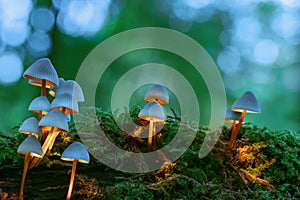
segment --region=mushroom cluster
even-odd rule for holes
[[[234,147],[234,144],[237,136],[245,117],[247,113],[254,113],[256,114],[261,112],[260,104],[254,94],[250,91],[246,91],[244,94],[235,101],[229,110],[227,110],[225,117],[225,122],[229,122],[232,123],[232,131],[231,138],[229,143],[229,147],[232,148]]]
[[[19,128],[19,132],[30,135],[19,145],[18,153],[25,154],[23,173],[19,196],[20,199],[23,199],[23,192],[26,175],[28,168],[31,169],[39,164],[47,152],[50,152],[55,142],[56,137],[61,133],[69,131],[68,121],[70,120],[70,114],[75,114],[79,112],[78,106],[78,102],[83,102],[84,98],[82,90],[79,84],[71,79],[66,81],[62,78],[59,78],[54,67],[49,58],[41,58],[36,61],[24,72],[23,77],[30,80],[27,82],[31,85],[41,87],[41,96],[35,98],[29,105],[28,110],[31,112],[37,113],[38,117],[31,117],[25,120]],[[54,97],[54,98],[51,104],[47,97],[47,89],[49,89],[49,94]]]
[[[159,84],[154,84],[146,93],[144,99],[147,103],[141,111],[139,112],[138,117],[145,120],[149,121],[148,142],[148,150],[150,151],[152,148],[152,141],[156,133],[156,129],[155,122],[163,122],[166,120],[166,116],[164,112],[164,110],[161,104],[168,104],[169,102],[169,95],[166,88],[163,86]]]

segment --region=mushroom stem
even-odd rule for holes
[[[237,121],[233,120],[232,125],[232,134],[231,135],[235,133],[236,127],[236,122]]]
[[[154,121],[153,123],[153,132],[152,133],[153,139],[152,143],[154,148],[155,148],[157,144],[156,141],[157,143],[156,139],[156,135],[157,137],[156,132],[156,126]]]
[[[30,156],[27,152],[27,154],[25,154],[24,163],[22,177],[22,178],[19,194],[19,200],[23,200],[23,195],[24,187],[26,176],[28,170],[28,166],[30,158]]]
[[[49,142],[49,146],[47,150],[49,152],[50,152],[53,146],[57,136],[59,135],[59,132],[54,132],[52,136],[50,141]]]
[[[42,111],[39,111],[38,114],[38,121],[40,121],[42,117]]]
[[[39,164],[44,156],[45,156],[46,153],[48,148],[49,148],[50,143],[54,133],[53,132],[55,128],[53,127],[52,127],[45,141],[42,146],[42,156],[41,158],[35,157],[33,157],[29,166],[29,169],[31,169]]]
[[[239,120],[239,122],[236,128],[235,127],[235,131],[232,133],[229,145],[230,148],[233,148],[234,144],[235,141],[238,134],[239,130],[246,115],[247,111],[248,110],[243,110],[243,112]]]
[[[72,170],[71,174],[69,187],[67,195],[66,200],[70,200],[71,199],[72,191],[74,182],[76,167],[78,159],[77,161],[76,158],[73,162],[72,166]]]
[[[154,120],[150,119],[149,127],[148,140],[148,148],[149,152],[151,149],[152,141],[153,127],[153,121]]]
[[[42,96],[46,96],[46,80],[44,79],[42,79],[42,83],[41,90],[42,88],[41,93]]]

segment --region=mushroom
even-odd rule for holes
[[[52,143],[51,141],[55,141],[56,138],[60,132],[68,132],[69,130],[67,119],[66,117],[61,111],[57,110],[52,110],[41,119],[38,125],[44,131],[49,131],[49,133],[42,147],[42,158],[50,147]],[[30,165],[30,169],[38,165],[41,160],[40,158],[35,158],[31,161]]]
[[[29,79],[28,82],[28,84],[35,86],[42,87],[42,84],[36,81]],[[52,87],[50,85],[46,85],[46,88],[49,89]]]
[[[50,103],[46,96],[40,96],[36,98],[31,102],[31,104],[29,106],[28,110],[32,112],[38,113],[38,120],[39,120],[43,117],[41,116],[47,114],[50,110]]]
[[[71,174],[69,187],[66,199],[68,200],[72,198],[71,197],[74,181],[75,174],[77,162],[88,164],[90,160],[89,154],[87,150],[83,144],[79,142],[74,142],[65,149],[65,150],[62,154],[61,159],[67,161],[71,161],[73,162],[72,166],[72,170]]]
[[[59,85],[61,85],[57,88],[55,88],[49,91],[49,94],[54,97],[58,95],[67,93],[72,95],[77,102],[82,102],[84,101],[84,97],[83,92],[80,86],[76,81],[70,80],[65,81],[60,79]]]
[[[234,112],[233,110],[229,109],[226,112],[225,116],[225,120],[224,121],[232,124],[232,133],[233,135],[236,129],[236,122],[237,124],[241,116],[241,113],[239,112]]]
[[[59,78],[59,87],[53,87],[51,86],[49,90],[49,94],[53,97],[55,97],[56,91],[56,90],[64,84],[65,80],[63,78]]]
[[[19,199],[23,199],[23,195],[24,187],[26,176],[28,169],[28,165],[31,157],[41,157],[42,153],[41,145],[40,144],[38,140],[33,136],[29,136],[22,142],[18,148],[17,153],[19,154],[23,154],[25,155],[24,162],[23,170],[22,179],[20,187],[19,195]]]
[[[247,91],[239,98],[235,101],[231,107],[232,110],[236,112],[240,112],[242,113],[235,131],[232,135],[229,143],[229,147],[232,148],[233,148],[234,144],[235,141],[240,128],[247,112],[250,113],[260,113],[261,111],[261,109],[258,101],[254,94],[250,91]]]
[[[63,93],[56,96],[56,97],[52,102],[50,108],[52,110],[59,110],[63,112],[65,114],[77,114],[78,112],[78,104],[74,97],[72,95],[67,93]]]
[[[159,84],[155,84],[149,89],[148,90],[145,95],[144,100],[147,102],[154,100],[161,104],[168,104],[169,102],[169,95],[167,89],[163,86]]]
[[[151,150],[152,140],[153,133],[153,129],[154,127],[153,122],[160,122],[165,121],[166,117],[163,108],[157,101],[153,100],[146,104],[146,106],[139,112],[138,117],[145,120],[149,121],[149,125],[148,142],[148,149]]]
[[[39,136],[41,132],[41,130],[38,125],[39,121],[34,117],[29,117],[31,118],[26,119],[21,125],[19,129],[19,132],[22,133],[30,135],[34,135]]]
[[[59,85],[58,77],[56,72],[49,58],[41,58],[36,61],[25,71],[23,75],[24,77],[33,81],[37,84],[41,84],[41,89],[42,87],[41,94],[43,96],[47,95],[46,94],[46,88],[49,87],[58,87]]]

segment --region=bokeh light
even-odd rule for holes
[[[266,64],[266,65],[274,63],[277,58],[279,52],[279,48],[276,42],[272,41],[274,40],[263,39],[263,40],[258,41],[255,46],[254,53],[254,57],[257,62],[262,64]]]
[[[8,52],[2,52],[0,56],[0,83],[6,85],[12,84],[18,81],[22,75],[23,71],[23,66],[22,61],[18,54],[14,52],[10,52],[6,51]]]
[[[90,36],[94,34],[100,30],[104,25],[107,17],[108,11],[110,4],[110,0],[106,0],[92,1],[88,0],[82,1],[69,0],[71,1],[64,1],[59,4],[59,12],[57,18],[57,25],[60,30],[65,33],[75,37],[82,36]]]
[[[44,32],[48,32],[52,29],[55,22],[55,17],[52,11],[46,8],[38,8],[34,10],[31,15],[31,24],[34,29],[38,31]]]

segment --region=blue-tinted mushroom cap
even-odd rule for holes
[[[242,114],[241,112],[236,112],[230,109],[229,108],[226,112],[225,117],[225,122],[233,123],[231,122],[235,121],[238,122]]]
[[[49,58],[41,58],[36,61],[25,71],[23,75],[25,79],[26,78],[32,80],[39,83],[42,83],[42,80],[46,80],[46,87],[51,87],[49,86],[57,87],[59,86],[59,82],[57,73],[54,68]]]
[[[85,163],[89,163],[90,159],[89,154],[86,148],[82,143],[78,142],[74,142],[66,148],[61,157],[61,159],[67,161],[71,161],[78,160],[78,162]]]
[[[74,99],[78,102],[82,102],[84,101],[84,97],[82,89],[80,85],[75,81],[71,80],[66,80],[68,81],[60,81],[60,85],[59,87],[54,89],[51,93],[52,96],[57,96],[62,94],[66,94],[67,93],[73,96]]]
[[[18,148],[17,153],[22,154],[30,154],[32,156],[38,157],[42,157],[42,150],[41,145],[38,140],[37,140],[35,136],[29,136],[22,142]]]
[[[167,89],[163,86],[159,84],[155,84],[147,91],[145,95],[144,100],[148,102],[154,100],[161,104],[168,104],[169,102],[169,95]]]
[[[247,91],[239,98],[235,101],[231,107],[232,110],[238,112],[243,112],[245,109],[247,112],[254,113],[260,113],[261,111],[260,105],[257,99],[253,93],[249,91]]]
[[[63,112],[65,114],[74,114],[78,113],[79,108],[78,107],[78,103],[71,94],[66,93],[62,93],[64,94],[57,95],[55,99],[52,101],[51,106],[51,110],[59,110]]]
[[[31,117],[27,119],[26,119],[22,124],[19,129],[20,134],[21,133],[28,134],[34,134],[39,135],[41,134],[41,130],[39,126],[38,125],[39,121],[35,117]]]
[[[52,128],[56,128],[59,130],[57,131],[67,132],[69,131],[68,122],[66,117],[61,111],[57,110],[52,110],[41,119],[38,125],[43,129],[45,130],[49,130]]]
[[[56,90],[64,84],[65,80],[63,78],[59,78],[59,87],[50,87],[49,92],[50,95],[54,97],[55,97],[56,93]]]
[[[41,110],[43,115],[47,114],[50,110],[50,103],[46,96],[40,96],[36,98],[31,102],[31,104],[29,106],[28,110],[32,112],[34,112],[39,113]]]
[[[145,120],[150,121],[150,120],[157,121],[164,121],[166,120],[166,116],[164,112],[163,107],[157,102],[153,100],[153,101],[148,102],[143,109],[139,112],[138,117]]]

